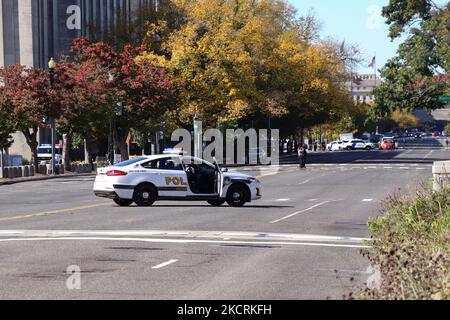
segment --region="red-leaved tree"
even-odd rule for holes
[[[55,87],[62,111],[58,120],[59,131],[63,133],[63,162],[67,169],[70,165],[70,158],[69,154],[72,144],[73,133],[77,133],[85,139],[86,143],[86,160],[91,163],[92,159],[90,146],[93,136],[97,136],[98,132],[102,133],[107,132],[108,116],[111,112],[111,100],[108,94],[109,90],[108,74],[99,66],[89,61],[83,61],[79,63],[67,62],[60,63],[55,71]]]
[[[127,46],[120,53],[104,42],[93,43],[83,37],[75,40],[71,49],[74,58],[74,62],[79,64],[89,62],[103,70],[102,74],[108,74],[109,81],[104,86],[108,88],[108,97],[112,105],[111,114],[115,122],[115,130],[114,134],[123,160],[129,158],[126,142],[127,136],[132,128],[140,131],[155,130],[164,119],[164,115],[176,105],[178,90],[174,83],[169,77],[166,69],[158,65],[155,61],[145,60],[138,62],[136,58],[143,52],[143,48]],[[123,103],[123,113],[120,117],[115,114],[114,106],[118,103]]]
[[[31,150],[32,156],[32,162],[36,167],[38,164],[37,154],[38,142],[38,130],[42,125],[43,119],[48,116],[57,117],[60,113],[61,106],[58,101],[55,90],[51,89],[50,81],[48,73],[43,70],[36,68],[31,68],[19,65],[4,67],[0,68],[0,82],[3,87],[2,92],[6,97],[12,111],[16,129],[22,132]]]

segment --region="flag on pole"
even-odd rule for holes
[[[368,67],[373,68],[375,67],[376,61],[376,57],[374,56],[371,61],[371,62],[368,66]]]

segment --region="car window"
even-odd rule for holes
[[[164,159],[159,159],[147,162],[141,165],[145,168],[147,169],[166,170],[170,170],[179,171],[183,170],[181,163],[175,158],[162,158]]]
[[[52,149],[47,147],[40,147],[37,152],[41,154],[50,154],[52,153]],[[59,148],[55,148],[55,153],[57,154],[61,154],[62,150]]]
[[[136,159],[132,159],[119,163],[118,163],[113,166],[120,167],[124,167],[140,162],[145,160],[147,158],[134,158]]]
[[[195,168],[197,174],[201,174],[208,175],[215,173],[216,169],[205,163],[201,163],[203,164],[191,164],[189,165]]]

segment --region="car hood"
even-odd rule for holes
[[[225,178],[226,177],[235,180],[246,180],[250,178],[251,178],[255,179],[256,178],[250,175],[245,174],[238,172],[227,172],[223,174]]]

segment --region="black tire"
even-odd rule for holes
[[[122,207],[126,207],[130,206],[133,202],[133,200],[125,199],[116,198],[112,200],[118,205]]]
[[[141,207],[145,207],[152,206],[157,199],[157,193],[156,189],[153,185],[149,184],[141,184],[135,188],[133,199],[136,204]]]
[[[352,149],[352,147],[347,147],[346,149],[347,151],[351,151]]]
[[[236,185],[232,185],[229,189],[227,194],[226,201],[231,207],[243,207],[247,201],[248,197],[248,190],[243,186],[238,184]]]
[[[207,203],[214,207],[219,207],[223,205],[226,201],[227,200],[208,200]]]
[[[367,151],[371,151],[373,149],[369,146],[368,146],[364,149]]]

